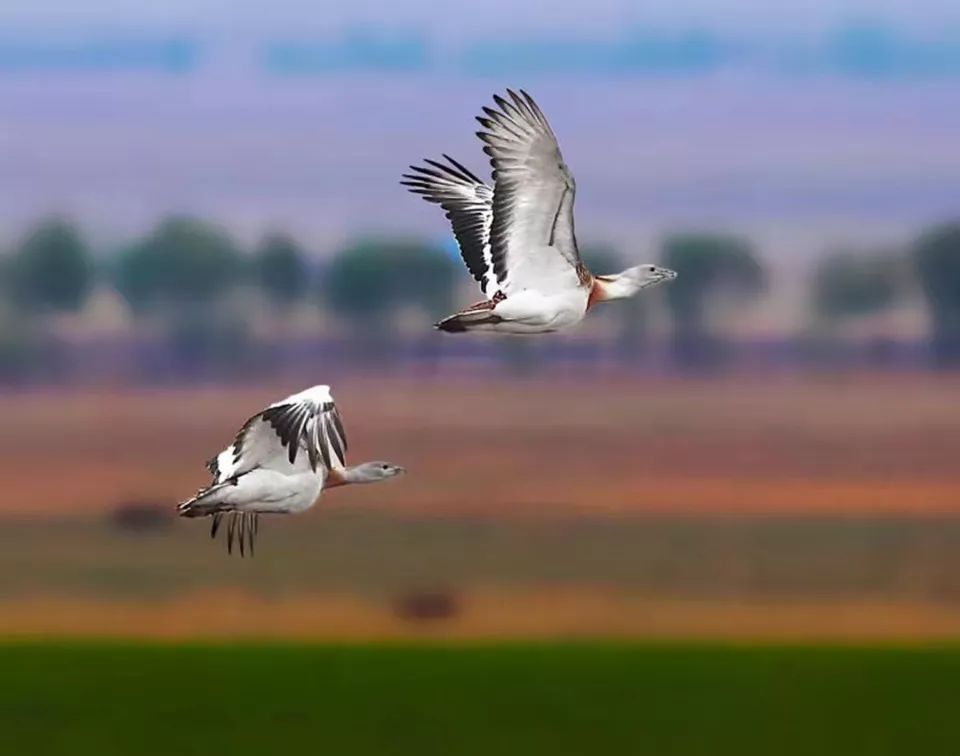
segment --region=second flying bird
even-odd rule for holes
[[[509,99],[494,95],[497,109],[486,107],[478,120],[485,129],[477,134],[492,162],[494,186],[490,187],[456,160],[444,154],[445,163],[426,159],[426,166],[413,166],[401,183],[428,201],[441,205],[451,223],[465,264],[488,298],[440,321],[436,328],[448,332],[483,331],[518,334],[550,333],[578,323],[596,303],[631,297],[642,289],[676,278],[676,272],[653,264],[638,265],[615,275],[593,275],[581,260],[574,232],[575,181],[562,158],[556,138],[540,108],[527,93],[508,90]]]

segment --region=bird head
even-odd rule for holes
[[[360,464],[350,469],[350,476],[352,482],[363,483],[367,483],[380,481],[400,475],[407,471],[401,466],[389,462],[381,461],[371,461]]]
[[[638,265],[615,275],[596,276],[600,289],[598,301],[607,301],[631,297],[642,290],[676,278],[676,272],[667,268],[651,264]]]
[[[620,274],[620,277],[630,284],[634,286],[637,291],[665,282],[675,279],[678,273],[670,269],[652,264],[644,264],[639,266],[631,267]]]

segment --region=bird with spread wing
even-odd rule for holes
[[[324,489],[343,485],[376,482],[404,473],[404,468],[387,462],[374,461],[347,468],[345,461],[347,445],[344,427],[328,386],[318,385],[272,404],[245,422],[230,445],[207,463],[214,480],[193,497],[179,505],[179,514],[184,517],[212,517],[211,537],[215,537],[223,521],[227,520],[227,549],[232,553],[234,541],[238,542],[241,555],[253,552],[260,514],[293,514],[305,511],[314,505]]]
[[[508,99],[495,94],[496,108],[485,107],[478,119],[485,130],[477,133],[494,168],[492,189],[455,159],[443,154],[444,162],[428,159],[425,166],[413,166],[401,183],[411,191],[445,210],[469,272],[477,280],[486,299],[440,321],[436,327],[445,332],[485,331],[526,334],[552,332],[578,323],[596,303],[631,297],[641,290],[675,278],[676,272],[653,264],[638,265],[615,275],[593,275],[581,260],[574,231],[575,182],[562,157],[556,138],[540,108],[526,92],[508,90]]]

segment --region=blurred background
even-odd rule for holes
[[[118,0],[36,0],[0,5],[0,634],[9,638],[82,636],[169,639],[279,638],[300,640],[649,638],[760,641],[926,641],[960,637],[960,403],[960,8],[947,0],[761,2],[757,0],[680,0],[664,5],[608,0],[581,3],[498,0],[452,8],[436,0],[351,2],[171,0],[155,7]],[[532,339],[451,336],[431,330],[436,319],[478,298],[441,213],[397,184],[407,165],[448,152],[481,176],[490,175],[472,117],[508,86],[529,90],[550,119],[578,185],[577,230],[586,262],[598,274],[655,261],[680,272],[676,282],[598,311],[569,333]],[[388,485],[332,492],[305,517],[264,521],[256,559],[229,558],[200,523],[175,519],[175,504],[207,481],[203,461],[225,445],[243,419],[271,401],[315,383],[331,383],[346,422],[352,460],[387,459],[407,466],[409,475]]]
[[[725,602],[789,601],[791,610],[840,599],[933,610],[960,631],[953,522],[960,427],[952,368],[960,362],[960,107],[960,15],[945,3],[799,4],[770,13],[761,2],[681,3],[655,12],[605,0],[590,8],[492,2],[451,19],[436,3],[362,3],[318,13],[301,2],[247,3],[229,14],[216,2],[167,2],[162,11],[102,0],[82,9],[49,1],[0,11],[2,305],[0,315],[2,513],[11,542],[0,557],[45,570],[7,570],[1,631],[58,629],[63,603],[144,602],[131,631],[162,634],[168,605],[216,593],[240,605],[278,594],[307,613],[348,599],[364,609],[337,633],[420,632],[405,622],[421,594],[448,608],[436,631],[492,633],[661,632],[645,606],[652,601],[708,610],[723,632],[754,632]],[[651,260],[680,271],[677,282],[596,312],[576,331],[538,339],[454,337],[433,332],[431,322],[478,297],[441,213],[397,185],[406,165],[445,151],[488,176],[472,117],[507,85],[531,90],[549,115],[578,182],[577,220],[584,256],[597,273]],[[410,467],[410,477],[390,487],[334,493],[299,523],[270,522],[256,562],[227,560],[194,523],[174,523],[172,505],[206,480],[202,464],[261,405],[318,381],[333,384],[354,443],[354,460],[389,457]],[[200,607],[174,613],[181,632],[205,631]],[[570,627],[562,614],[580,601],[605,604]],[[319,618],[296,632],[327,634],[331,627]],[[55,540],[62,520],[72,549]],[[546,602],[531,620],[530,597]],[[703,633],[698,621],[675,631]]]

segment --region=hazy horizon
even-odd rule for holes
[[[939,0],[921,2],[788,4],[775,12],[753,0],[734,3],[683,2],[655,10],[607,1],[592,4],[590,17],[543,3],[489,3],[448,14],[438,3],[421,0],[397,9],[378,1],[320,8],[295,0],[245,4],[241,11],[212,0],[166,3],[161,11],[109,0],[85,4],[83,16],[63,0],[0,9],[0,91],[6,115],[0,133],[0,239],[10,241],[34,218],[52,212],[72,215],[95,237],[110,241],[142,231],[166,213],[184,212],[210,217],[246,239],[280,226],[321,247],[362,232],[410,233],[444,239],[447,231],[441,214],[405,195],[396,182],[408,163],[449,151],[481,175],[489,172],[471,120],[493,93],[509,86],[529,88],[549,116],[578,183],[578,229],[583,237],[645,248],[670,228],[706,227],[739,231],[757,238],[775,263],[812,256],[832,244],[862,241],[898,242],[956,213],[960,170],[960,109],[955,107],[960,71],[960,11]]]

